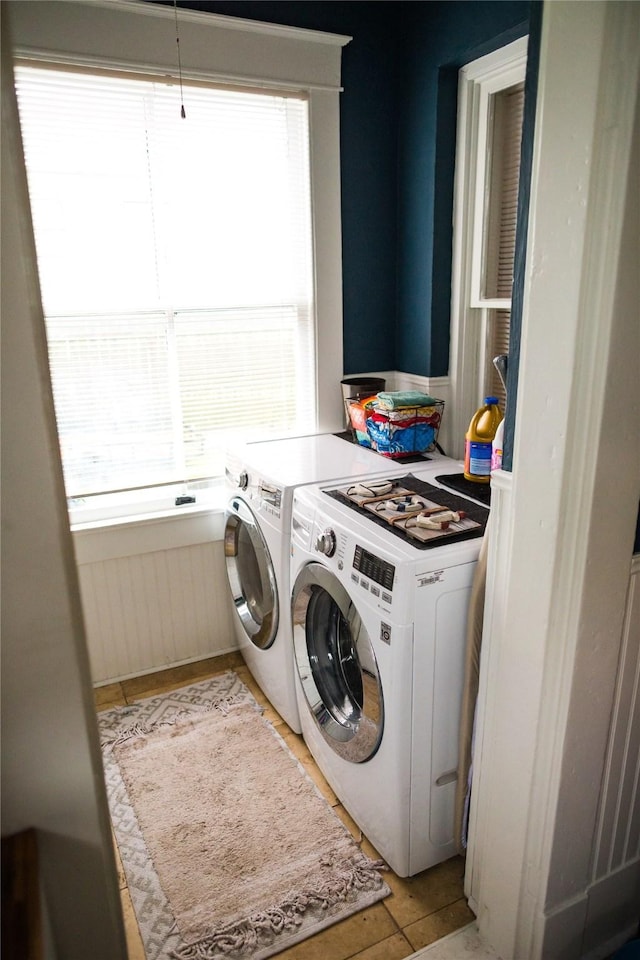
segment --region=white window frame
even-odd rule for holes
[[[527,55],[527,37],[523,37],[463,67],[459,75],[457,135],[454,188],[450,368],[452,398],[452,456],[463,457],[464,436],[471,418],[483,396],[487,367],[492,358],[487,356],[487,313],[491,310],[511,309],[511,300],[482,297],[483,266],[482,261],[486,176],[490,159],[489,140],[490,98],[496,93],[524,81]]]
[[[308,95],[312,210],[312,238],[315,259],[314,290],[316,310],[316,430],[321,433],[342,430],[344,414],[338,386],[343,374],[343,347],[339,103],[342,47],[350,41],[350,37],[180,9],[177,11],[182,75],[185,79],[223,82],[267,89],[301,91]],[[176,13],[172,7],[127,0],[9,0],[15,57],[48,63],[161,74],[179,80],[176,49]]]

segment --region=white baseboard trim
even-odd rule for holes
[[[605,960],[629,940],[638,935],[640,920],[640,860],[634,860],[623,867],[597,880],[584,892],[540,916],[536,924],[538,932],[536,939],[540,945],[539,955],[543,957],[553,956],[555,960],[574,960],[577,956],[582,960]]]
[[[407,960],[499,960],[497,954],[487,945],[483,942],[478,932],[476,921],[426,946],[410,956]]]
[[[586,953],[582,954],[581,960],[606,960],[611,957],[618,950],[637,935],[638,929],[638,924],[636,923],[621,931],[602,944]]]
[[[150,668],[144,669],[138,672],[130,673],[103,680],[93,682],[94,690],[114,683],[137,678],[143,676],[150,676],[157,673],[187,665],[240,652],[237,644],[222,649],[213,651],[209,654],[204,655],[200,654],[194,657],[178,660]]]

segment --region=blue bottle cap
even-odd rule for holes
[[[485,404],[490,405],[488,404],[497,405],[499,402],[499,398],[498,398],[494,396],[489,396],[485,398]]]

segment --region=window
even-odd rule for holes
[[[177,87],[146,79],[22,66],[16,76],[59,433],[68,496],[222,475],[224,448],[230,439],[311,432],[316,426],[313,292],[307,97],[200,85],[184,87],[188,115],[182,119]]]
[[[55,374],[59,420],[66,419],[65,468],[70,492],[145,484],[147,489],[95,496],[71,513],[73,521],[123,517],[171,509],[176,495],[208,484],[197,480],[170,490],[158,477],[209,476],[221,470],[225,438],[240,439],[243,431],[327,432],[341,429],[344,415],[338,384],[342,376],[342,312],[339,123],[341,52],[349,37],[146,3],[93,0],[62,4],[33,0],[12,6],[12,36],[19,68],[31,67],[58,84],[67,73],[77,85],[95,80],[149,85],[153,91],[144,107],[121,104],[108,119],[131,140],[144,128],[145,160],[114,167],[112,140],[93,162],[100,189],[89,192],[88,181],[74,176],[77,196],[82,187],[84,209],[74,211],[76,230],[67,230],[74,255],[60,257],[60,228],[70,217],[33,210],[39,251],[47,245],[50,269],[40,263],[53,365],[81,370],[77,388],[103,399],[105,388],[127,385],[111,412],[101,399],[94,419],[83,417],[82,406]],[[234,101],[240,114],[262,124],[259,147],[245,150],[240,162],[225,161],[220,142],[191,140],[194,121],[222,108]],[[39,132],[52,133],[52,141],[82,114],[54,105],[40,110]],[[247,213],[258,212],[257,185],[264,187],[271,169],[270,189],[261,191],[261,209],[272,212],[267,240],[258,222],[248,226]],[[104,175],[115,172],[131,204],[118,214]],[[194,238],[186,218],[196,204],[207,235]],[[149,425],[143,449],[134,432],[145,418]],[[80,165],[95,138],[94,130],[74,159]],[[180,118],[179,82],[183,81],[186,121]],[[172,123],[180,130],[174,154],[168,129]],[[86,373],[97,356],[102,369],[99,378]],[[124,467],[115,481],[104,460]],[[55,226],[50,238],[42,233],[46,219]],[[158,147],[172,159],[162,170]],[[176,34],[178,27],[181,74],[177,71]],[[273,173],[276,154],[286,166]],[[263,132],[273,120],[280,132]],[[244,189],[232,188],[231,179],[243,182]],[[87,222],[93,233],[90,243],[84,230]],[[222,170],[227,190],[218,189]],[[103,257],[113,265],[106,275]]]
[[[509,353],[509,337],[524,94],[524,78],[526,63],[526,37],[468,65],[460,71],[458,128],[454,214],[454,241],[452,291],[452,329],[451,376],[456,403],[454,413],[454,437],[463,438],[471,416],[485,395],[498,396],[504,413],[506,398],[502,382],[493,364],[494,356]]]
[[[481,322],[485,328],[486,358],[482,392],[497,395],[504,411],[506,396],[504,386],[492,362],[495,356],[509,353],[509,334],[515,246],[520,154],[524,99],[524,82],[496,92],[489,97],[487,103],[487,138],[486,162],[478,164],[477,196],[483,200],[484,205],[477,218],[480,228],[473,253],[472,266],[474,284],[470,306],[484,312]]]

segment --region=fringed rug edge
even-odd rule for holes
[[[293,946],[384,899],[391,891],[379,871],[388,869],[382,861],[374,861],[361,851],[362,863],[379,878],[379,884],[373,889],[359,889],[357,894],[358,904],[342,917],[335,917],[336,912],[343,912],[345,900],[338,901],[317,913],[312,909],[301,912],[293,930],[276,932],[270,942],[247,949],[206,952],[209,948],[206,939],[190,945],[181,939],[174,924],[169,902],[162,891],[125,787],[121,780],[117,759],[108,756],[115,742],[151,732],[156,727],[175,723],[188,718],[191,709],[175,709],[170,717],[146,723],[135,719],[136,715],[152,712],[166,700],[210,692],[212,687],[230,685],[236,693],[223,694],[218,704],[207,701],[194,705],[193,710],[196,714],[210,711],[220,706],[223,711],[237,707],[251,707],[262,716],[263,711],[251,692],[232,669],[207,680],[194,682],[176,690],[137,699],[127,707],[115,707],[99,714],[106,774],[108,757],[110,768],[115,768],[116,780],[124,796],[116,800],[117,805],[128,807],[135,823],[133,844],[136,849],[135,857],[146,856],[158,888],[156,892],[138,890],[124,841],[132,839],[121,835],[112,813],[113,826],[135,913],[139,923],[148,960],[265,960]],[[263,715],[263,721],[304,777],[309,781],[322,801],[328,803],[277,729]],[[155,936],[144,929],[139,916],[149,912],[149,895],[158,911],[170,916],[160,918],[160,929]],[[120,729],[115,734],[113,726]]]

